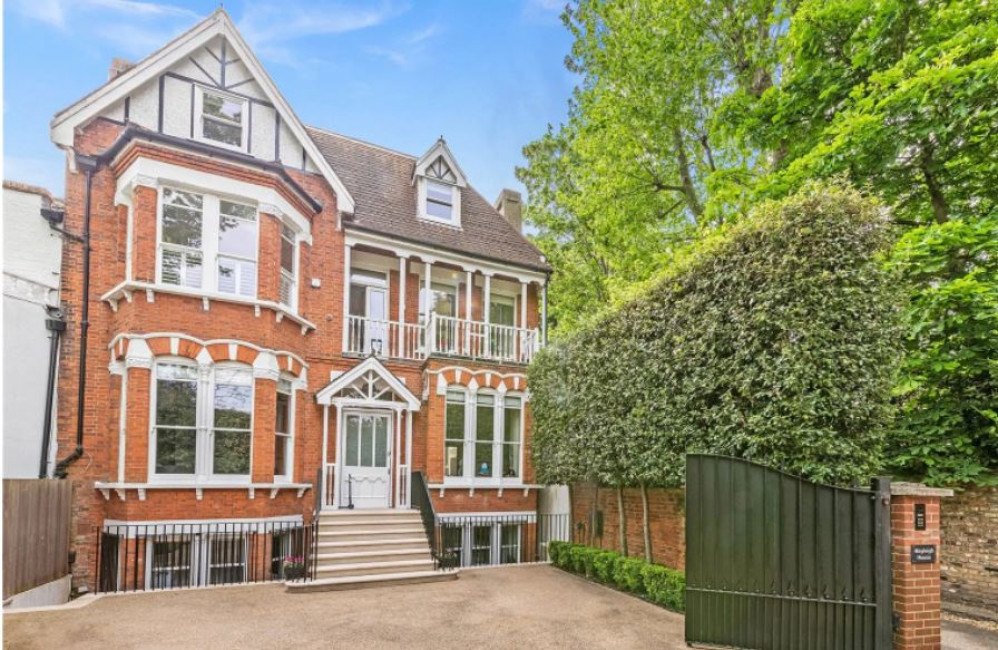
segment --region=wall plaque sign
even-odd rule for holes
[[[913,564],[930,564],[936,562],[937,553],[937,549],[936,545],[912,545],[910,548],[910,562]]]

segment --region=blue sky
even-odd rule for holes
[[[565,0],[458,0],[362,1],[259,0],[225,2],[225,7],[303,121],[412,154],[421,154],[443,134],[473,184],[490,200],[504,187],[518,187],[513,168],[522,162],[521,147],[542,134],[547,124],[563,121],[575,77],[563,67],[572,41],[558,18]],[[4,4],[4,178],[43,185],[60,196],[64,188],[64,158],[49,140],[48,125],[52,115],[102,83],[113,56],[139,60],[216,9],[218,2],[111,0],[7,0]]]

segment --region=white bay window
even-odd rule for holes
[[[257,210],[254,206],[207,194],[164,187],[160,195],[158,283],[233,295],[251,299],[257,297],[258,221]]]

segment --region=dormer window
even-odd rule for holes
[[[426,201],[425,212],[427,217],[444,221],[449,223],[453,221],[454,198],[453,199],[454,186],[426,179]]]
[[[246,148],[247,130],[244,125],[249,103],[244,99],[199,87],[197,113],[200,124],[197,133],[200,139],[242,150]]]

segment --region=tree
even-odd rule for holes
[[[558,332],[569,332],[613,302],[622,289],[642,281],[696,237],[699,230],[711,228],[747,210],[748,188],[757,157],[739,147],[721,149],[712,140],[710,125],[727,88],[738,87],[756,96],[772,83],[782,4],[771,0],[734,0],[724,3],[704,3],[697,0],[652,0],[645,2],[582,0],[563,17],[576,39],[567,65],[583,77],[570,103],[569,121],[523,149],[528,165],[516,171],[529,192],[525,218],[537,231],[535,241],[558,271],[551,283],[551,319]]]

